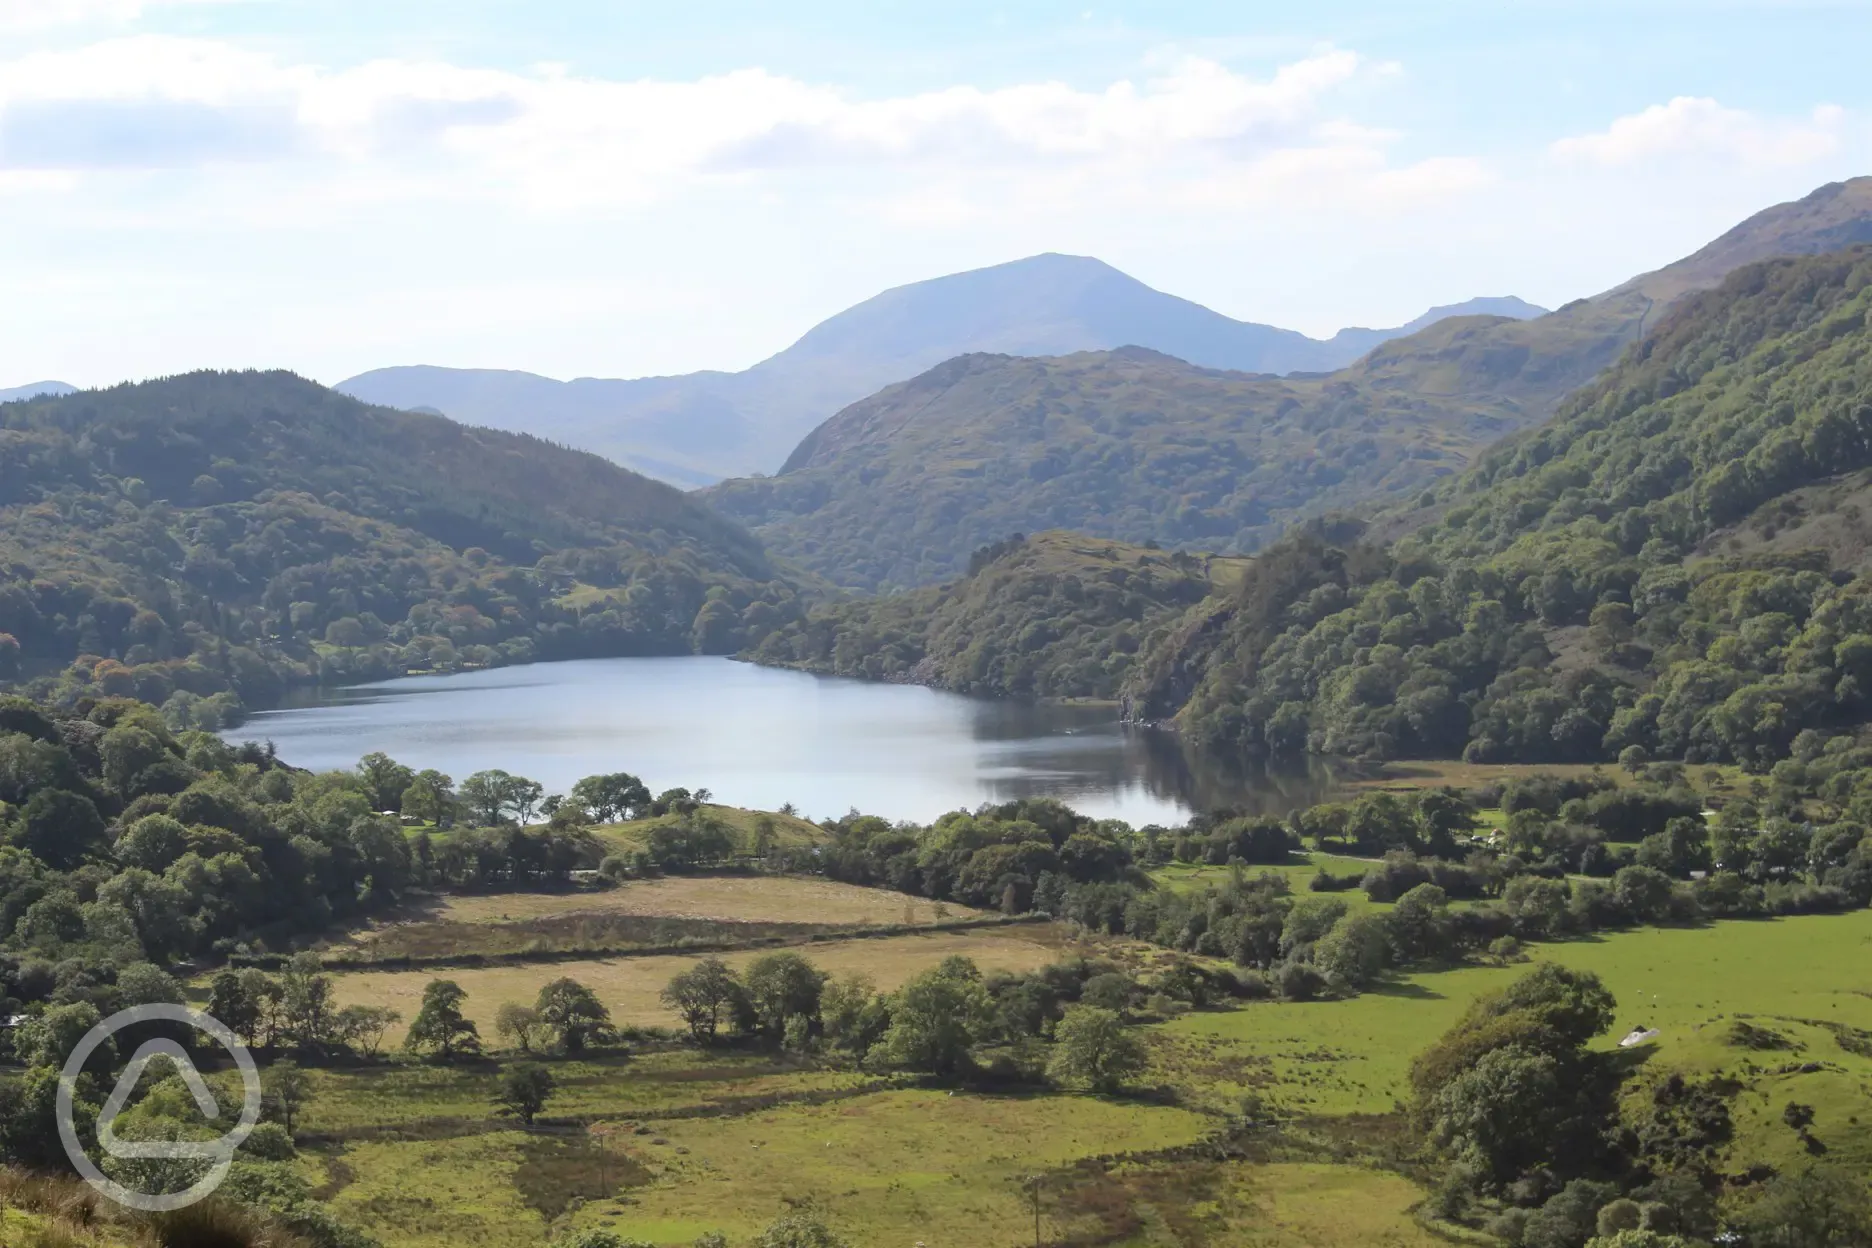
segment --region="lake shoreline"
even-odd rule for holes
[[[652,656],[615,659],[561,660],[296,691],[285,706],[257,713],[220,735],[233,742],[272,739],[280,755],[316,769],[349,768],[365,753],[380,751],[417,768],[432,767],[458,779],[486,766],[512,770],[563,793],[580,776],[626,770],[655,787],[707,787],[735,805],[773,809],[789,802],[817,817],[841,815],[852,807],[889,817],[926,821],[946,811],[1027,796],[1053,796],[1094,814],[1136,823],[1180,823],[1198,808],[1253,800],[1263,784],[1214,772],[1167,736],[1126,728],[1110,703],[1021,701],[804,672],[722,656]],[[1302,780],[1282,783],[1296,792],[1267,799],[1283,809],[1318,795]]]

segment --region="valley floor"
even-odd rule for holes
[[[316,1071],[316,1095],[301,1129],[301,1167],[338,1215],[390,1244],[520,1246],[588,1225],[672,1246],[717,1229],[742,1243],[787,1209],[809,1207],[858,1245],[1025,1245],[1035,1237],[1032,1181],[1040,1176],[1040,1242],[1056,1245],[1416,1246],[1449,1241],[1425,1222],[1399,1115],[1410,1063],[1481,993],[1509,982],[1526,966],[1471,966],[1399,976],[1349,1001],[1260,1002],[1195,1012],[1145,1028],[1151,1064],[1134,1097],[950,1090],[799,1058],[664,1045],[552,1064],[561,1092],[532,1130],[495,1116],[489,1103],[502,1063],[479,1058],[448,1067],[398,1062]],[[1860,1170],[1872,1166],[1872,911],[1634,932],[1529,947],[1530,957],[1597,972],[1620,1001],[1617,1028],[1657,1028],[1629,1087],[1634,1098],[1672,1072],[1734,1079],[1736,1134],[1725,1161],[1796,1165],[1817,1146]],[[394,1005],[410,1018],[424,983],[443,973],[468,990],[467,1010],[487,1036],[502,1001],[529,999],[546,977],[567,974],[595,988],[621,1024],[671,1026],[657,992],[691,957],[658,955],[430,971],[353,970],[336,976],[339,1000]],[[1025,926],[817,942],[798,946],[824,970],[866,973],[887,989],[955,953],[991,969],[1030,969],[1078,950],[1142,962],[1152,951],[1075,937],[1059,926]],[[619,894],[618,905],[706,909],[724,889],[761,895],[776,914],[818,881],[673,881]],[[456,920],[498,922],[584,899],[458,898],[444,907]],[[1266,1126],[1245,1133],[1228,1129],[1245,1096],[1258,1097]],[[1782,1107],[1795,1100],[1817,1108],[1806,1138],[1783,1124]],[[1773,1036],[1772,1050],[1737,1045],[1739,1020]],[[1200,871],[1173,868],[1166,882],[1199,885]]]

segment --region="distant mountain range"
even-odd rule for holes
[[[1014,533],[1066,528],[1120,541],[1231,553],[1253,552],[1295,522],[1326,511],[1408,498],[1465,465],[1483,446],[1547,418],[1565,395],[1594,380],[1684,295],[1716,285],[1737,266],[1778,256],[1825,252],[1872,237],[1872,178],[1861,177],[1759,213],[1686,259],[1535,319],[1454,316],[1380,345],[1345,369],[1280,378],[1209,369],[1136,347],[1043,359],[981,353],[956,358],[846,408],[802,440],[777,476],[729,480],[703,492],[712,505],[752,528],[772,552],[853,588],[901,588],[954,577],[966,567],[971,551]]]
[[[1514,297],[1483,298],[1432,310],[1408,324],[1390,329],[1346,328],[1327,341],[1267,325],[1237,321],[1190,301],[1157,291],[1095,258],[1046,254],[890,289],[821,323],[788,348],[741,373],[707,372],[630,380],[581,379],[565,382],[522,372],[417,366],[379,369],[338,383],[336,389],[369,402],[406,409],[427,408],[468,423],[528,433],[598,453],[675,484],[702,485],[726,477],[776,471],[808,431],[847,405],[953,357],[977,351],[1039,357],[1138,345],[1204,367],[1273,374],[1337,370],[1384,342],[1452,316],[1479,314],[1525,318],[1545,311]]]
[[[57,381],[42,381],[12,388],[0,388],[0,403],[11,402],[43,396],[61,396],[76,393],[76,387]]]

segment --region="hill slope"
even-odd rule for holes
[[[1872,232],[1872,178],[1861,178],[1764,211],[1686,260],[1535,320],[1457,316],[1383,344],[1349,367],[1323,377],[1254,377],[1216,372],[1127,351],[1043,361],[974,356],[951,362],[845,409],[802,441],[777,478],[727,481],[705,495],[723,511],[755,529],[771,548],[850,586],[910,585],[955,575],[972,549],[1007,532],[1066,526],[1128,541],[1250,552],[1300,518],[1376,499],[1403,499],[1460,467],[1485,444],[1546,418],[1563,396],[1594,379],[1686,290],[1718,280],[1723,266],[1778,253],[1822,252],[1856,231]]]
[[[1381,342],[1445,316],[1484,312],[1525,317],[1541,310],[1514,298],[1481,299],[1432,311],[1406,327],[1390,330],[1350,329],[1322,342],[1289,330],[1234,320],[1195,303],[1162,293],[1093,258],[1047,254],[890,289],[822,322],[785,350],[741,373],[710,372],[631,380],[581,379],[565,383],[527,373],[418,367],[382,368],[339,383],[338,389],[368,401],[399,407],[431,406],[459,420],[523,431],[589,449],[682,485],[697,485],[736,475],[772,471],[814,426],[852,402],[955,356],[976,352],[1047,356],[1139,344],[1208,367],[1272,373],[1338,368]]]
[[[1872,589],[1857,549],[1823,509],[1851,506],[1872,459],[1872,248],[1746,267],[1717,289],[1688,296],[1637,349],[1542,428],[1506,443],[1433,493],[1438,518],[1386,550],[1364,545],[1351,533],[1302,532],[1259,559],[1237,592],[1202,603],[1135,664],[1129,688],[1143,716],[1173,718],[1195,737],[1231,745],[1387,755],[1464,753],[1474,759],[1595,760],[1635,747],[1644,756],[1764,763],[1785,756],[1799,733],[1855,726],[1872,712]],[[1828,540],[1805,550],[1797,530],[1812,523]]]
[[[1051,358],[974,355],[957,358],[847,409],[803,442],[780,476],[726,482],[702,494],[725,513],[761,531],[771,546],[839,583],[864,588],[925,584],[958,575],[972,550],[1013,532],[1062,527],[1135,544],[1149,540],[1231,551],[1252,549],[1313,508],[1352,505],[1374,495],[1419,490],[1441,473],[1455,472],[1479,443],[1502,428],[1488,416],[1426,420],[1409,397],[1353,393],[1341,385],[1207,370],[1140,348]]]
[[[195,715],[194,697],[231,694],[253,705],[271,701],[287,683],[369,677],[564,655],[730,650],[748,640],[746,624],[792,613],[792,595],[747,533],[674,490],[599,459],[533,439],[365,405],[287,373],[204,373],[0,407],[0,633],[0,659],[51,691],[101,689],[161,703],[183,693],[178,715]],[[224,715],[232,700],[225,695],[207,715]]]
[[[1196,602],[1233,584],[1245,561],[1152,550],[1073,533],[1054,532],[1005,540],[977,551],[965,578],[895,596],[862,598],[828,605],[773,633],[747,655],[758,662],[845,676],[921,684],[998,697],[1115,697],[1139,648]]]

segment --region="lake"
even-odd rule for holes
[[[457,779],[496,767],[540,781],[549,792],[563,792],[581,776],[629,770],[655,790],[707,787],[719,802],[762,810],[791,802],[804,815],[818,819],[856,809],[896,819],[927,821],[946,811],[1027,796],[1056,796],[1086,813],[1138,823],[1180,823],[1192,809],[1228,804],[1281,812],[1326,797],[1334,779],[1321,771],[1276,775],[1227,767],[1189,754],[1171,733],[1123,726],[1112,707],[996,701],[923,688],[823,677],[707,656],[566,661],[391,681],[305,694],[281,709],[256,714],[224,736],[233,741],[272,740],[287,763],[318,770],[353,767],[362,755],[379,750],[416,769],[435,768]]]

